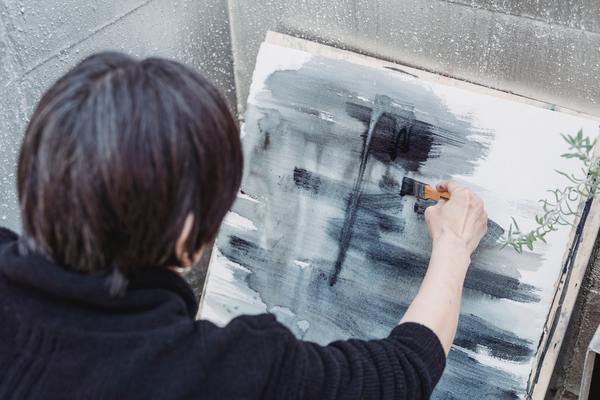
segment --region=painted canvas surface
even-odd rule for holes
[[[450,177],[475,190],[485,201],[490,219],[488,233],[476,253],[466,280],[458,332],[443,378],[434,394],[435,399],[498,399],[523,397],[569,239],[569,227],[552,234],[547,243],[521,255],[508,248],[502,250],[495,242],[514,215],[524,230],[532,226],[539,207],[536,201],[547,196],[546,190],[564,184],[563,178],[552,170],[576,171],[578,163],[559,157],[566,149],[559,133],[597,135],[597,122],[425,80],[395,68],[376,67],[265,43],[258,57],[242,133],[247,164],[241,192],[218,237],[212,257],[201,317],[222,325],[237,315],[271,312],[300,338],[324,344],[351,337],[368,339],[385,337],[398,322],[416,293],[427,266],[431,246],[422,212],[424,205],[399,194],[403,176],[433,183]]]

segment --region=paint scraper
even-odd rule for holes
[[[432,186],[408,177],[404,177],[402,182],[401,191],[400,193],[402,196],[407,195],[412,195],[422,200],[428,200],[439,201],[440,199],[449,200],[451,195],[447,192],[440,192],[436,190]]]

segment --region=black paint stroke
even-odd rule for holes
[[[348,115],[366,124],[368,128],[364,136],[363,146],[361,152],[359,170],[351,194],[348,199],[344,223],[339,238],[338,254],[334,266],[334,271],[330,279],[330,285],[335,285],[342,268],[351,239],[356,216],[357,206],[361,196],[365,169],[370,154],[377,160],[385,164],[398,163],[406,170],[416,172],[425,161],[436,156],[433,151],[434,139],[436,135],[439,143],[461,144],[460,141],[449,139],[452,135],[440,136],[435,133],[432,125],[417,120],[412,107],[394,102],[390,97],[376,94],[372,108],[350,102],[346,103],[346,111]]]
[[[441,380],[437,386],[432,397],[433,399],[454,400],[485,400],[489,399],[498,400],[517,400],[521,398],[520,394],[522,391],[511,375],[505,372],[486,365],[479,362],[466,353],[458,349],[453,348],[448,355],[447,365]]]
[[[423,277],[428,265],[429,260],[427,255],[417,253],[399,244],[387,243],[379,239],[382,232],[392,229],[402,231],[397,223],[398,219],[383,212],[380,204],[376,204],[375,200],[381,202],[382,196],[362,194],[360,202],[360,210],[356,213],[352,241],[352,249],[364,253],[372,268],[385,266],[399,269],[405,279],[413,279],[417,282]],[[538,291],[534,286],[522,282],[517,279],[479,267],[475,259],[467,274],[464,287],[498,299],[508,299],[519,302],[528,303],[538,302],[540,298]],[[330,219],[328,233],[333,238],[338,238],[343,222],[339,219]],[[388,195],[387,201],[388,207],[400,201],[399,196]]]
[[[514,362],[525,362],[532,356],[533,352],[530,341],[517,337],[512,333],[492,326],[484,320],[472,314],[460,315],[459,323],[459,327],[455,338],[454,345],[476,352],[479,345],[487,348],[491,354],[495,357]]]
[[[375,127],[370,152],[375,159],[386,164],[397,162],[408,171],[416,172],[423,163],[430,158],[435,158],[437,154],[431,154],[434,140],[434,135],[431,130],[429,124],[417,121],[413,112],[409,106],[403,107],[395,105],[388,107],[388,111],[380,116]],[[377,107],[373,108],[353,103],[347,103],[346,111],[351,116],[368,125],[371,131],[371,117],[378,112]]]
[[[455,345],[476,352],[479,345],[487,348],[493,356],[509,361],[520,362],[527,360],[532,354],[531,343],[518,337],[514,334],[496,327],[476,316],[471,314],[462,314],[459,321],[459,327],[455,340]],[[228,259],[245,267],[249,267],[270,270],[277,266],[271,263],[269,251],[260,247],[248,240],[236,235],[230,235],[226,249]],[[383,306],[387,315],[401,315],[406,311],[407,305],[402,304]],[[268,281],[264,282],[257,287],[256,276],[252,276],[253,282],[249,286],[262,293],[262,285],[269,285]],[[357,307],[352,301],[362,301],[359,299],[347,300],[349,306]],[[324,274],[319,272],[316,276],[324,278]],[[358,330],[357,334],[365,334]],[[395,308],[395,312],[390,310]]]
[[[410,73],[399,68],[390,66],[384,66],[384,68],[392,71],[397,72],[410,76],[414,78],[418,78],[418,76]]]
[[[297,187],[311,192],[318,195],[321,184],[321,178],[303,168],[295,167],[294,169],[293,176],[294,182]]]
[[[391,99],[386,96],[378,96],[375,98],[373,110],[370,116],[369,127],[364,139],[361,152],[359,170],[352,190],[352,194],[349,198],[346,209],[346,213],[342,229],[339,238],[338,254],[334,266],[334,271],[330,279],[330,286],[335,285],[343,265],[351,238],[358,204],[362,190],[364,176],[374,131],[380,119],[385,113],[390,111],[390,107]]]

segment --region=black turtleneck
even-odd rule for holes
[[[327,346],[297,340],[289,330],[269,315],[237,317],[222,329],[207,321],[196,321],[197,306],[193,292],[184,280],[168,270],[150,269],[131,279],[125,291],[119,296],[111,296],[106,276],[84,275],[69,271],[39,255],[20,255],[17,234],[0,228],[0,399],[331,399],[427,399],[438,381],[445,365],[445,357],[440,342],[432,331],[421,325],[410,323],[398,325],[385,339],[369,341],[351,340],[334,342]]]

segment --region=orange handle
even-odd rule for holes
[[[439,192],[430,186],[425,186],[424,193],[424,199],[427,200],[432,200],[439,201],[440,199],[449,200],[451,195],[447,192]]]

